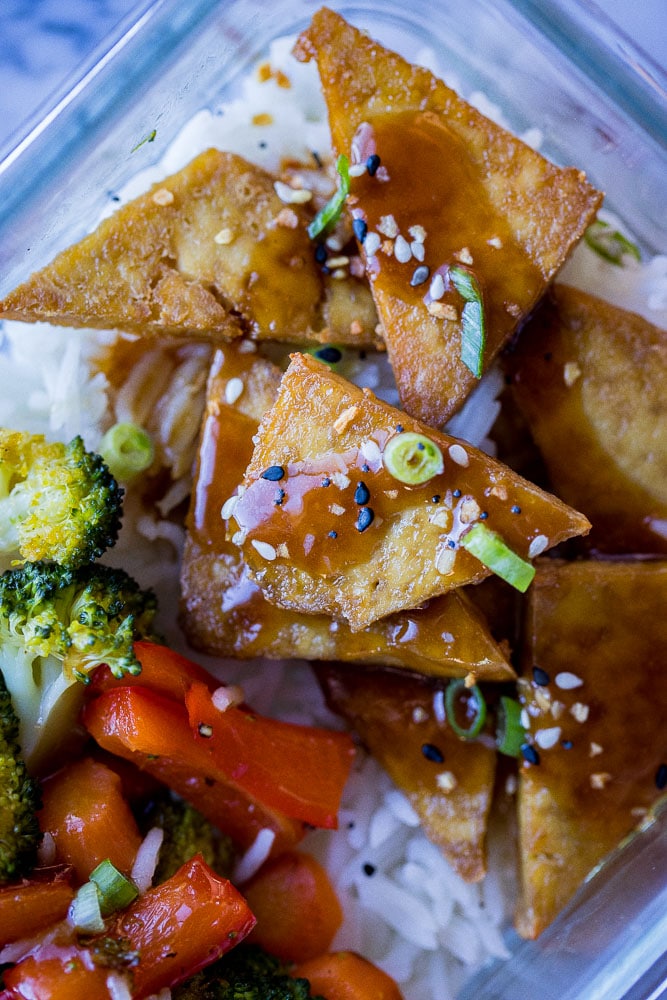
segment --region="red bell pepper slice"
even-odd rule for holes
[[[64,918],[74,895],[72,884],[72,869],[65,864],[46,869],[36,869],[30,878],[14,884],[7,885],[0,887],[0,947],[34,934]]]
[[[228,773],[220,767],[200,741],[194,737],[184,705],[145,688],[120,686],[108,691],[88,703],[83,710],[83,722],[95,740],[107,751],[131,761],[167,785],[198,809],[210,822],[229,835],[241,848],[248,848],[262,829],[269,828],[276,834],[272,853],[277,853],[296,844],[305,835],[303,824],[266,805],[229,778]]]
[[[172,878],[145,893],[111,921],[102,937],[122,940],[127,951],[136,953],[136,961],[129,964],[127,970],[133,998],[144,998],[164,988],[172,988],[220,957],[245,938],[257,922],[245,901],[229,881],[221,878],[211,870],[199,854],[182,866]],[[32,1000],[36,997],[47,997],[51,1000],[104,1000],[112,996],[107,981],[111,970],[94,962],[95,937],[85,947],[78,943],[69,925],[61,924],[17,964],[4,973],[7,1000]]]
[[[141,686],[183,702],[186,692],[193,682],[203,683],[213,691],[221,682],[199,665],[166,646],[142,640],[134,643],[134,652],[142,667],[140,675],[125,675],[121,678],[115,678],[107,666],[102,665],[93,672],[91,683],[86,691],[89,696],[94,696],[107,690],[121,686]]]
[[[186,704],[194,736],[197,742],[223,772],[264,803],[312,826],[331,829],[337,827],[337,815],[344,786],[349,774],[354,754],[353,743],[347,734],[309,726],[296,725],[258,715],[243,707],[229,707],[222,711],[215,707],[210,691],[203,683],[193,683],[186,694]]]

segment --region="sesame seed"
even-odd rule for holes
[[[412,236],[414,241],[423,244],[425,240],[426,236],[426,231],[423,226],[417,224],[409,227],[408,232]]]
[[[276,493],[274,497],[274,505],[281,506],[286,496],[285,489],[279,488]]]
[[[564,671],[558,673],[555,677],[555,685],[562,690],[571,690],[583,686],[583,681],[580,677],[573,673],[568,671]]]
[[[502,241],[500,237],[492,237],[487,241],[488,245],[492,247],[497,249],[501,249],[503,245]]]
[[[592,757],[598,756],[604,752],[603,747],[599,744],[595,742],[591,741],[589,749],[589,756]]]
[[[376,873],[376,867],[371,863],[367,862],[363,864],[362,869],[366,876],[371,877]]]
[[[366,237],[363,244],[367,257],[371,257],[375,255],[380,248],[382,242],[380,236],[374,232],[369,232]]]
[[[520,749],[524,760],[530,764],[536,765],[540,765],[540,756],[537,750],[530,744],[523,744]]]
[[[226,520],[230,518],[233,514],[234,509],[239,499],[237,495],[233,495],[225,501],[221,509],[221,517]]]
[[[395,429],[396,433],[401,433],[405,430],[404,429],[403,425],[399,423],[400,424],[396,424]]]
[[[225,400],[227,404],[231,405],[237,401],[243,392],[244,388],[244,384],[241,378],[237,377],[232,377],[227,383],[225,389]]]
[[[462,494],[461,495],[461,490],[457,488],[458,489],[454,489],[453,493],[453,497],[456,498],[460,498]]]
[[[381,451],[377,442],[371,439],[367,439],[360,445],[360,452],[368,462],[378,462],[381,458]]]
[[[505,784],[505,791],[506,795],[511,796],[515,795],[517,790],[518,786],[516,775],[510,774],[507,778]]]
[[[400,263],[405,263],[409,262],[412,256],[410,245],[404,237],[399,234],[396,238],[394,248],[394,255]]]
[[[332,257],[327,260],[327,264],[330,268],[334,268],[345,267],[349,265],[350,261],[349,256],[345,255],[341,255],[336,257]]]
[[[337,233],[333,233],[325,238],[325,242],[326,246],[331,250],[337,253],[341,251],[344,244],[342,239]]]
[[[423,722],[427,720],[429,716],[427,711],[423,707],[418,705],[414,707],[411,717],[413,723],[418,724]]]
[[[550,677],[548,673],[537,665],[533,665],[532,671],[533,681],[540,686],[547,686],[550,681]]]
[[[174,196],[172,192],[165,188],[160,188],[154,192],[152,196],[152,201],[157,205],[161,207],[166,207],[174,202]]]
[[[345,512],[345,508],[338,504],[331,504],[328,511],[336,516],[342,516]]]
[[[276,224],[284,228],[295,229],[298,227],[299,220],[297,214],[292,208],[284,207],[280,211],[276,217]]]
[[[359,505],[363,505],[367,504],[370,498],[370,492],[366,484],[360,481],[357,484],[354,495],[354,502]]]
[[[442,298],[445,293],[445,285],[443,277],[440,273],[436,273],[432,279],[429,290],[429,295],[432,300],[436,301]]]
[[[314,257],[315,256],[316,263],[323,264],[327,261],[327,249],[325,244],[321,243],[316,246]]]
[[[219,245],[228,245],[232,243],[234,239],[234,233],[230,228],[226,227],[218,232],[214,237],[214,242]]]
[[[443,763],[445,758],[441,750],[435,745],[431,743],[424,743],[421,748],[422,755],[428,760],[435,763]]]
[[[199,735],[205,738],[211,738],[213,735],[213,729],[211,725],[204,723],[200,723],[198,726],[198,731]]]
[[[555,746],[559,741],[561,734],[561,727],[558,726],[537,730],[535,734],[535,742],[543,749],[549,749]]]
[[[285,475],[285,471],[283,467],[278,465],[273,465],[264,470],[261,474],[260,478],[270,481],[280,481]]]
[[[667,786],[667,763],[662,762],[659,766],[656,772],[655,779],[655,783],[658,790],[664,790]]]
[[[395,239],[399,233],[399,229],[393,214],[381,216],[378,226],[378,231],[383,235],[390,239]]]
[[[601,772],[599,773],[594,773],[590,775],[590,784],[593,789],[601,790],[612,780],[612,775],[607,772]]]
[[[572,361],[565,363],[563,371],[563,379],[567,388],[572,387],[581,376],[583,372],[577,362]]]
[[[468,247],[464,247],[455,254],[455,256],[462,264],[472,265],[474,261],[471,253]]]
[[[410,249],[413,257],[419,261],[423,262],[425,258],[425,249],[424,244],[414,240],[410,244]]]
[[[213,691],[211,698],[212,702],[216,709],[222,712],[227,710],[227,708],[240,704],[245,700],[245,695],[242,687],[238,685],[222,685]]]
[[[424,283],[428,279],[430,272],[429,267],[423,265],[416,268],[412,275],[410,283],[412,287],[416,287]]]
[[[374,512],[369,506],[363,506],[359,511],[356,524],[356,527],[359,532],[363,532],[370,526],[374,519]]]
[[[547,549],[549,541],[546,535],[541,534],[538,535],[531,541],[528,552],[528,557],[531,559],[539,555]]]
[[[587,721],[589,714],[589,706],[580,702],[575,702],[570,709],[570,713],[577,722],[582,723]]]
[[[324,487],[329,487],[331,484],[331,479],[328,477],[324,477],[321,482],[321,486]]]
[[[364,219],[360,218],[354,218],[352,225],[354,234],[360,243],[364,243],[368,230],[368,226]]]
[[[303,204],[309,202],[312,198],[312,191],[304,188],[294,188],[283,182],[278,180],[274,182],[274,190],[281,201],[287,204]]]
[[[514,504],[510,509],[511,513],[514,514],[520,514],[521,512],[521,507],[518,505]]]
[[[452,771],[446,771],[438,774],[436,778],[436,785],[443,792],[448,793],[454,790],[457,786],[457,780]]]
[[[436,552],[435,565],[436,571],[443,576],[451,574],[454,568],[456,557],[456,553],[452,548],[446,547],[442,547]]]
[[[261,540],[253,539],[250,543],[260,556],[268,561],[273,561],[276,559],[277,555],[276,549],[270,544]]]
[[[375,175],[381,163],[380,155],[376,154],[372,154],[367,158],[366,163],[366,169],[368,173],[371,177]]]
[[[467,467],[469,464],[469,459],[468,454],[462,446],[458,444],[452,444],[448,450],[449,456],[454,463],[462,467]]]
[[[358,177],[366,173],[366,165],[363,163],[356,163],[350,165],[349,169],[349,173],[350,177]]]
[[[526,730],[530,728],[530,716],[526,707],[521,709],[520,718],[520,722],[523,729]]]
[[[328,533],[328,537],[332,539],[336,539],[338,535],[337,531],[335,530],[330,530]]]

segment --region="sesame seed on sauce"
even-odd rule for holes
[[[435,745],[431,743],[424,743],[421,748],[422,755],[428,760],[435,763],[443,763],[445,758],[441,750]]]
[[[662,762],[659,766],[656,772],[655,779],[655,783],[658,790],[664,790],[667,786],[667,763]]]
[[[573,741],[568,739],[566,739],[561,741],[561,745],[563,749],[568,750],[572,749],[573,745]]]
[[[523,757],[525,761],[536,766],[540,764],[540,756],[537,750],[530,744],[523,744],[520,749]]]
[[[274,499],[274,505],[281,506],[285,498],[286,494],[284,489],[279,488],[276,493]]]
[[[374,519],[374,512],[370,507],[364,506],[360,508],[357,519],[356,527],[359,532],[363,532],[370,526]]]
[[[520,514],[521,512],[521,507],[518,505],[514,504],[510,509],[511,513],[516,514]]]
[[[338,534],[336,530],[330,530],[328,533],[328,537],[332,539],[338,538]]]
[[[324,487],[329,487],[331,484],[331,479],[328,477],[324,477],[321,482],[321,486]]]
[[[484,511],[482,511],[479,516],[479,520],[484,520],[488,519],[488,512]]]
[[[367,158],[366,163],[366,169],[370,177],[374,177],[381,163],[381,157],[377,154],[372,154]]]
[[[315,250],[315,259],[317,263],[322,264],[326,263],[327,257],[327,248],[323,243],[319,243]]]
[[[453,492],[453,494],[452,494],[454,498],[460,498],[462,494],[460,489],[456,488]]]
[[[395,429],[397,433],[401,433],[405,430],[404,429],[403,425],[399,424],[397,424],[395,428]]]
[[[540,686],[547,686],[550,682],[550,677],[548,673],[537,665],[533,665],[532,671],[533,681]]]
[[[430,273],[429,267],[425,265],[421,265],[415,269],[412,275],[410,283],[412,287],[417,287],[427,281]]]
[[[280,481],[285,475],[285,469],[281,466],[275,465],[267,468],[261,474],[262,479],[270,481]]]
[[[366,473],[370,472],[370,466],[366,463],[364,463],[361,468],[362,468],[362,472]]]
[[[451,538],[447,540],[447,546],[452,549],[456,549],[456,542],[455,540]]]
[[[357,483],[354,495],[354,502],[359,505],[363,505],[367,504],[370,498],[370,491],[364,482],[361,481]]]
[[[360,218],[355,218],[353,221],[352,226],[354,234],[358,241],[363,244],[368,231],[368,226],[364,219]]]
[[[441,495],[439,494],[434,494],[431,499],[431,503],[436,504],[440,502],[441,500]]]

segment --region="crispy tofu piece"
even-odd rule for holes
[[[664,396],[667,383],[667,333],[642,318],[573,288],[556,284],[520,337],[516,350],[508,357],[514,395],[545,461],[552,485],[560,497],[586,513],[593,525],[587,542],[602,552],[667,553],[667,403]]]
[[[667,672],[667,620],[663,611],[667,589],[667,563],[658,561],[601,562],[543,560],[529,595],[520,697],[527,709],[529,752],[538,755],[521,763],[519,793],[519,833],[521,892],[516,926],[524,937],[535,938],[567,903],[585,877],[639,823],[664,791],[667,761]]]
[[[274,407],[264,416],[240,494],[230,518],[230,534],[268,599],[286,608],[347,620],[354,632],[403,609],[416,608],[431,598],[488,576],[490,571],[460,544],[463,535],[477,522],[485,522],[524,560],[572,536],[588,530],[586,518],[480,451],[429,428],[330,371],[309,356],[293,354]],[[406,486],[388,472],[383,463],[383,448],[402,429],[423,435],[440,447],[445,470],[419,486]]]
[[[443,686],[429,684],[425,679],[385,669],[356,669],[339,664],[317,663],[314,669],[330,708],[344,717],[358,734],[364,744],[407,797],[420,818],[425,835],[439,847],[456,872],[468,882],[477,882],[485,875],[485,837],[494,784],[496,754],[494,749],[477,740],[466,741],[457,737],[436,707],[443,696]]]
[[[362,164],[372,155],[380,157],[379,170],[352,178],[348,208],[369,227],[362,249],[404,409],[418,418],[438,428],[461,406],[477,379],[461,360],[463,299],[450,283],[450,268],[461,265],[472,271],[481,289],[488,336],[482,364],[486,369],[523,319],[530,312],[594,216],[603,198],[576,168],[559,168],[475,110],[425,69],[413,66],[328,9],[322,8],[296,43],[295,55],[303,61],[316,58],[327,105],[335,150]],[[427,276],[417,280],[421,267],[428,268]]]
[[[333,659],[387,664],[437,676],[474,676],[481,680],[507,680],[515,676],[502,647],[492,639],[483,617],[467,597],[458,591],[436,599],[419,611],[399,613],[353,634],[348,625],[321,615],[308,615],[278,607],[266,601],[258,585],[252,580],[239,548],[225,538],[225,522],[221,516],[222,505],[236,490],[253,450],[252,439],[262,415],[276,397],[281,372],[257,353],[240,353],[234,343],[217,350],[208,385],[207,405],[200,446],[181,573],[182,592],[181,621],[188,640],[196,648],[210,654],[237,657]]]
[[[210,149],[102,222],[94,232],[63,252],[0,302],[0,317],[159,335],[199,337],[224,342],[246,333],[254,337],[300,342],[317,338],[367,346],[376,342],[376,318],[368,290],[356,279],[325,282],[306,231],[312,212],[306,206],[281,202],[271,175],[237,155]],[[347,285],[351,292],[347,313],[338,308],[339,284]]]

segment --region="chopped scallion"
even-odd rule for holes
[[[505,755],[518,757],[526,737],[525,729],[521,723],[521,706],[517,700],[506,696],[501,696],[497,712],[496,743],[498,751]]]
[[[618,266],[622,265],[624,256],[629,255],[639,262],[641,259],[640,249],[620,232],[614,229],[606,222],[602,220],[596,220],[585,231],[584,238],[587,245],[600,256],[607,261]]]
[[[87,933],[93,934],[102,932],[105,928],[101,911],[99,895],[97,887],[93,882],[85,882],[77,891],[70,905],[68,916],[68,922],[77,930]]]
[[[128,482],[151,466],[154,456],[154,446],[151,438],[143,428],[131,422],[122,422],[114,425],[105,433],[100,444],[99,451],[114,477],[121,482]]]
[[[497,533],[481,522],[477,522],[461,539],[461,545],[494,573],[521,592],[525,592],[534,578],[535,570],[533,566],[514,552]]]
[[[438,445],[428,437],[415,432],[404,432],[392,436],[385,446],[382,455],[384,466],[393,478],[408,485],[420,485],[443,472],[444,466],[442,453]]]
[[[461,360],[477,379],[482,376],[484,352],[486,339],[485,320],[481,290],[478,281],[472,272],[466,268],[456,266],[449,269],[449,275],[453,285],[465,301],[462,313],[462,334],[460,356]]]
[[[308,234],[311,239],[315,238],[337,221],[341,214],[350,189],[349,160],[345,154],[340,154],[336,162],[336,167],[339,177],[339,182],[336,192],[314,217],[307,230]]]
[[[462,739],[472,739],[479,735],[485,723],[487,712],[486,703],[481,691],[477,685],[467,687],[463,679],[458,679],[449,682],[445,694],[445,708],[447,720],[455,734]]]
[[[126,907],[138,897],[138,890],[135,884],[118,870],[108,858],[99,864],[90,874],[90,882],[94,884],[99,894],[99,904],[102,915],[106,916]]]

